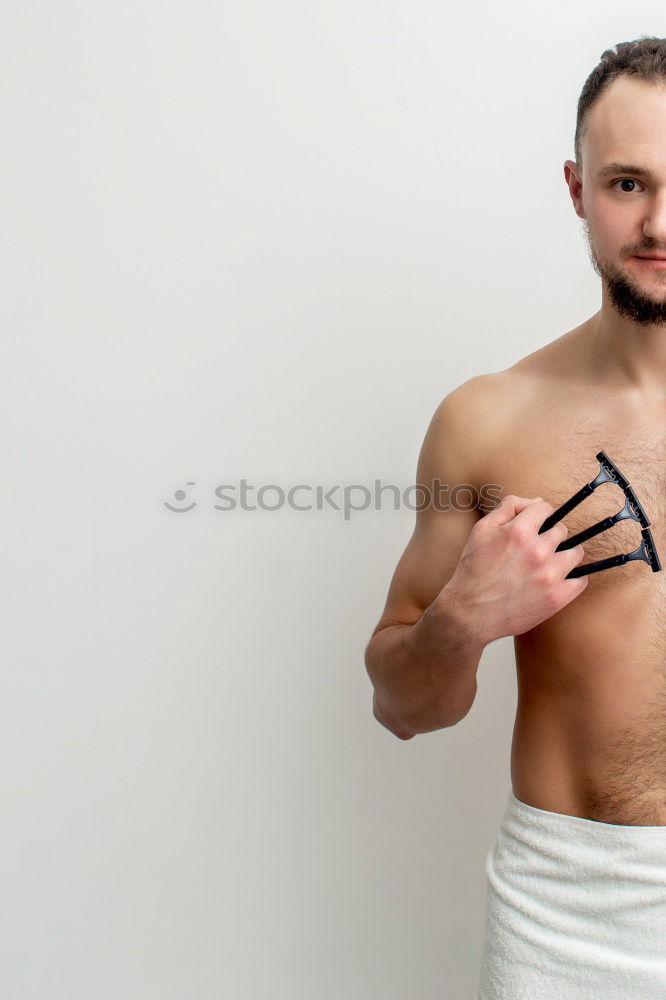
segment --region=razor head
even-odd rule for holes
[[[645,553],[643,557],[646,562],[651,566],[653,572],[659,572],[662,568],[653,538],[649,528],[646,527],[641,530],[642,540],[641,547]]]
[[[612,482],[617,484],[624,492],[630,486],[629,482],[603,450],[595,455],[600,464],[600,470],[598,475],[594,481],[595,487],[604,482]]]
[[[625,491],[626,501],[625,506],[628,515],[638,522],[642,528],[646,528],[650,525],[650,521],[635,493],[631,486],[626,486]]]

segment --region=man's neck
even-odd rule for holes
[[[600,380],[609,384],[616,384],[619,390],[630,396],[650,402],[666,401],[666,326],[644,326],[620,315],[604,300],[601,309],[586,322],[586,340],[589,351],[589,361]]]

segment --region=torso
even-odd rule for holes
[[[493,449],[484,462],[484,481],[501,485],[502,494],[544,498],[555,508],[598,474],[597,452],[604,450],[628,479],[652,523],[650,527],[664,570],[655,573],[641,560],[590,575],[584,593],[539,626],[514,639],[518,682],[518,701],[511,755],[511,773],[514,795],[539,808],[615,824],[666,826],[666,400],[638,401],[636,396],[585,380],[565,365],[573,342],[571,334],[496,376],[503,408]],[[570,535],[621,509],[626,498],[618,485],[602,484],[564,519]],[[584,543],[583,564],[636,548],[641,540],[639,523],[627,519]]]

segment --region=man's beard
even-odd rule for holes
[[[602,262],[593,247],[587,219],[581,219],[583,235],[590,260],[595,271],[602,280],[612,304],[621,315],[640,325],[666,325],[666,293],[659,302],[655,301],[648,296],[614,265]],[[666,292],[666,283],[662,286]]]

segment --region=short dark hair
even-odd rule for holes
[[[617,43],[603,52],[597,65],[590,74],[584,84],[578,102],[574,144],[576,165],[582,169],[582,137],[586,129],[588,112],[593,104],[617,77],[623,75],[632,75],[653,83],[666,83],[666,39],[642,34],[638,39]]]

